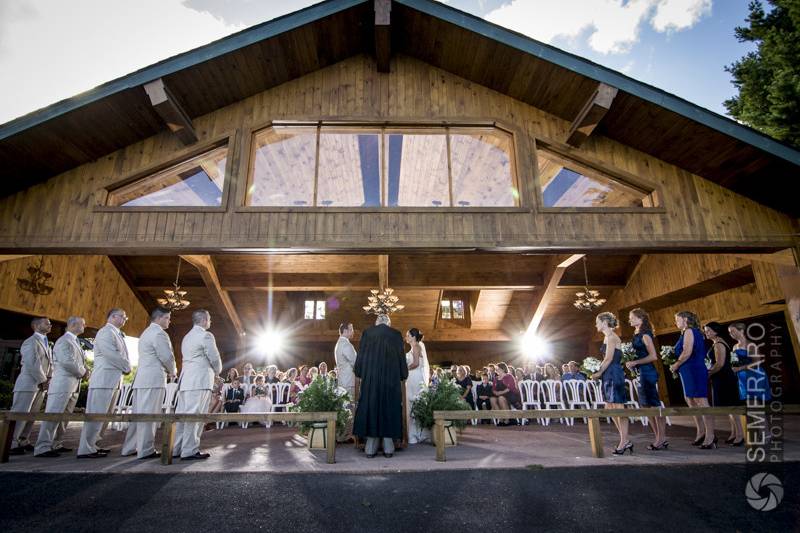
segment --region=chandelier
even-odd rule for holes
[[[189,306],[191,302],[183,298],[187,295],[187,291],[181,289],[179,282],[179,277],[181,260],[179,256],[175,282],[173,284],[173,289],[164,289],[165,297],[163,298],[158,298],[157,301],[159,305],[171,311],[177,311],[182,310]]]
[[[577,297],[573,305],[577,309],[585,311],[594,311],[603,305],[606,301],[606,299],[600,298],[600,294],[598,290],[589,289],[588,277],[586,263],[586,255],[583,258],[583,264],[585,283],[583,291],[575,293]]]
[[[45,282],[52,277],[52,274],[43,270],[45,257],[41,256],[38,266],[30,266],[27,268],[28,278],[18,278],[17,283],[18,287],[35,295],[48,295],[53,291],[53,287],[46,285]]]
[[[388,315],[394,312],[404,309],[404,305],[398,304],[399,298],[393,294],[393,289],[389,288],[384,288],[382,292],[376,289],[370,290],[371,294],[368,298],[368,305],[362,307],[367,314],[384,315]]]

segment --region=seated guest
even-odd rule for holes
[[[209,406],[209,413],[214,413],[221,412],[223,407],[222,390],[224,383],[220,376],[215,376],[214,380],[214,384],[212,388],[212,397],[211,402]]]
[[[563,375],[569,372],[568,365],[569,364],[564,363],[563,365],[562,363],[561,370],[562,377],[563,379]]]
[[[496,365],[493,363],[489,363],[491,364],[487,365],[489,381],[493,384],[494,384],[497,378]]]
[[[526,378],[525,377],[523,369],[520,368],[516,368],[514,373],[516,381],[518,382],[522,381]]]
[[[265,383],[265,379],[263,375],[257,375],[255,383],[252,392],[250,396],[241,407],[240,411],[244,413],[267,413],[271,411],[272,401],[267,392],[267,388]]]
[[[295,368],[290,368],[286,373],[286,378],[285,382],[290,383],[289,394],[289,403],[297,403],[297,398],[300,391],[304,388],[298,379],[298,370]]]
[[[301,365],[298,369],[297,381],[303,389],[310,383],[309,372],[309,368],[305,365]]]
[[[327,377],[328,371],[328,367],[326,362],[321,362],[318,366],[319,375],[323,377],[323,378]]]
[[[228,413],[234,413],[238,412],[241,405],[244,401],[244,391],[242,388],[238,377],[236,377],[226,392],[224,400],[224,410]]]
[[[430,386],[433,387],[439,386],[437,385],[442,382],[443,378],[443,372],[441,368],[436,368],[431,375],[430,382]]]
[[[266,370],[267,374],[265,379],[265,383],[270,384],[279,383],[280,381],[277,375],[277,370],[278,372],[277,366],[273,365],[269,365]]]
[[[240,376],[240,384],[246,388],[250,385],[254,383],[256,374],[256,373],[252,364],[248,362],[244,365],[242,373]]]
[[[228,383],[232,383],[234,380],[239,378],[239,374],[238,370],[234,367],[233,367],[228,370],[228,371],[226,375],[225,382]]]
[[[561,377],[556,367],[550,363],[546,363],[544,369],[545,375],[545,379],[550,380],[554,380],[558,381]]]
[[[480,381],[480,379],[473,371],[470,366],[466,365],[464,365],[464,367],[470,380],[474,382],[476,381]]]
[[[493,410],[508,410],[512,407],[517,409],[521,409],[520,394],[514,376],[508,373],[508,366],[503,362],[497,364],[498,378],[493,388],[493,395],[490,399]],[[508,420],[498,423],[498,425],[514,425]]]
[[[489,382],[488,373],[481,373],[481,383],[478,384],[476,389],[477,397],[477,406],[479,410],[491,410],[491,399],[493,396],[492,384]],[[482,420],[481,423],[489,423],[490,421],[486,420]]]
[[[319,369],[315,366],[313,366],[309,368],[308,373],[308,382],[309,384],[315,380],[319,375]]]
[[[462,366],[458,366],[456,372],[456,382],[461,388],[462,395],[461,396],[474,411],[475,407],[472,391],[473,384],[467,373],[466,368]]]
[[[327,374],[327,379],[333,383],[335,387],[337,383],[337,374],[335,368],[334,370],[330,370]]]
[[[570,361],[567,365],[567,371],[562,375],[561,379],[562,381],[571,380],[586,380],[587,378],[585,374],[579,371],[579,367],[578,363],[574,361]]]

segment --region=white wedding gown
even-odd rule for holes
[[[417,426],[415,419],[411,415],[411,407],[413,401],[423,389],[428,387],[430,376],[430,370],[427,357],[426,349],[424,343],[420,342],[420,361],[417,368],[409,370],[409,374],[406,383],[407,410],[406,415],[408,419],[408,434],[409,444],[413,444],[425,441],[430,438],[430,431]],[[413,356],[410,350],[406,355],[407,366],[411,364],[413,360]]]

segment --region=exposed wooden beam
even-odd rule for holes
[[[30,257],[30,255],[0,255],[0,262],[3,262],[8,261]]]
[[[207,255],[180,255],[181,258],[194,266],[199,272],[218,311],[225,314],[229,324],[236,339],[237,344],[241,343],[242,339],[245,334],[245,330],[241,321],[228,293],[221,286],[216,267],[212,257]]]
[[[161,78],[143,85],[144,89],[148,96],[151,104],[170,130],[177,135],[183,144],[188,145],[197,142],[198,138],[191,120],[184,110],[180,103],[172,93]]]
[[[378,255],[378,269],[379,287],[381,290],[389,286],[389,255]]]
[[[391,0],[374,0],[375,22],[375,29],[374,33],[375,45],[375,54],[377,61],[377,68],[378,72],[386,73],[390,72],[391,44]]]
[[[148,296],[146,291],[142,291],[136,284],[135,276],[130,270],[122,257],[118,256],[107,256],[109,260],[123,279],[134,295],[144,308],[146,312],[150,312],[152,307],[155,303],[153,298]],[[158,290],[162,291],[167,286],[163,286]]]
[[[619,89],[600,82],[596,89],[573,121],[570,128],[566,143],[577,148],[587,139],[608,111]]]
[[[528,327],[526,331],[527,334],[535,334],[539,327],[546,311],[558,289],[558,285],[563,275],[567,268],[577,261],[583,258],[585,254],[574,254],[572,255],[556,255],[551,258],[544,273],[544,278],[545,282],[544,286],[535,292],[530,308],[530,319]]]
[[[481,342],[500,341],[505,342],[513,340],[513,336],[509,332],[502,330],[476,330],[465,328],[446,328],[430,330],[425,332],[425,342]],[[304,333],[300,332],[293,335],[292,342],[301,343],[326,342],[334,342],[338,336],[338,331],[334,330],[327,330]],[[357,331],[355,336],[352,340],[356,343],[360,338],[361,332]]]

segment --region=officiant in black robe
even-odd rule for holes
[[[354,419],[353,434],[366,440],[365,451],[368,457],[374,457],[378,450],[379,439],[383,439],[383,451],[385,456],[390,457],[395,453],[393,439],[402,439],[402,420],[404,413],[402,402],[402,388],[408,375],[408,369],[405,358],[403,338],[400,332],[390,327],[391,321],[387,315],[379,315],[376,321],[376,325],[365,330],[361,336],[358,353],[354,367],[354,374],[361,380],[360,395]]]

